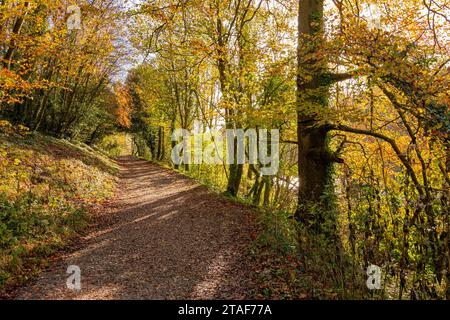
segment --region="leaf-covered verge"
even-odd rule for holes
[[[115,190],[117,165],[99,150],[85,145],[31,133],[24,127],[14,127],[3,120],[0,124],[0,290],[22,283],[31,277],[47,263],[46,259],[53,253],[67,244],[87,226],[91,218],[89,212],[112,196]]]

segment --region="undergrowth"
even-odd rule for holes
[[[14,127],[3,120],[0,124],[0,289],[24,282],[46,264],[46,258],[65,245],[88,225],[90,218],[89,211],[96,206],[100,206],[104,201],[113,195],[115,189],[117,165],[99,150],[80,143],[66,141],[31,133],[24,126]]]

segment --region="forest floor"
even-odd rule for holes
[[[249,251],[256,233],[255,213],[249,207],[230,201],[187,178],[173,171],[148,162],[129,157],[119,158],[120,172],[119,189],[115,198],[96,213],[98,223],[65,252],[59,254],[45,271],[34,281],[12,292],[11,297],[18,299],[240,299],[251,298],[257,290],[252,275],[252,258]],[[66,271],[69,265],[79,266],[81,271],[81,290],[68,290],[66,283],[68,275]]]

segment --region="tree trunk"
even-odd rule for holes
[[[161,160],[162,148],[162,128],[163,127],[159,126],[158,131],[158,145],[156,158],[157,160]]]
[[[243,172],[243,165],[241,164],[231,164],[229,165],[230,173],[227,188],[227,193],[233,196],[237,196],[239,189]]]
[[[269,206],[270,202],[270,194],[272,187],[272,177],[270,176],[264,176],[265,184],[264,194],[264,198],[263,203],[266,208]]]
[[[17,18],[14,24],[12,32],[13,36],[12,38],[13,38],[10,42],[9,47],[4,56],[3,61],[4,67],[9,70],[11,67],[11,63],[16,46],[14,38],[14,36],[19,34],[22,28],[24,21],[24,19],[28,13],[27,10],[29,6],[29,2],[27,1],[25,2],[24,3],[24,10],[26,10],[23,16]]]
[[[298,25],[299,30],[298,43],[297,105],[298,125],[297,129],[298,139],[298,164],[299,180],[298,207],[296,216],[299,221],[306,222],[311,226],[319,226],[323,223],[328,205],[322,206],[326,201],[327,190],[331,183],[332,163],[328,148],[328,129],[322,123],[319,118],[321,111],[328,107],[329,85],[323,83],[327,70],[327,64],[320,50],[323,40],[323,18],[324,0],[299,0],[299,8]],[[311,210],[313,205],[319,205],[319,210]]]
[[[165,159],[165,134],[164,127],[161,127],[161,152],[159,160],[161,161]]]
[[[253,199],[253,204],[257,206],[259,206],[261,198],[262,191],[265,183],[265,181],[264,179],[260,179],[254,194]]]
[[[170,136],[172,137],[175,130],[176,116],[177,115],[173,115],[171,122],[170,129]],[[174,149],[177,143],[171,139],[171,146],[172,150]],[[179,169],[179,165],[178,164],[174,164],[174,169],[177,170]]]

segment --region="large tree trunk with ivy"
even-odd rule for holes
[[[329,210],[329,202],[332,190],[331,186],[333,161],[335,161],[328,149],[328,128],[320,118],[320,114],[328,106],[329,86],[327,79],[327,65],[322,53],[320,52],[323,40],[323,14],[324,0],[299,0],[298,71],[297,84],[298,94],[297,98],[298,132],[298,161],[299,179],[298,208],[296,214],[297,219],[311,226],[318,226],[322,225]]]

